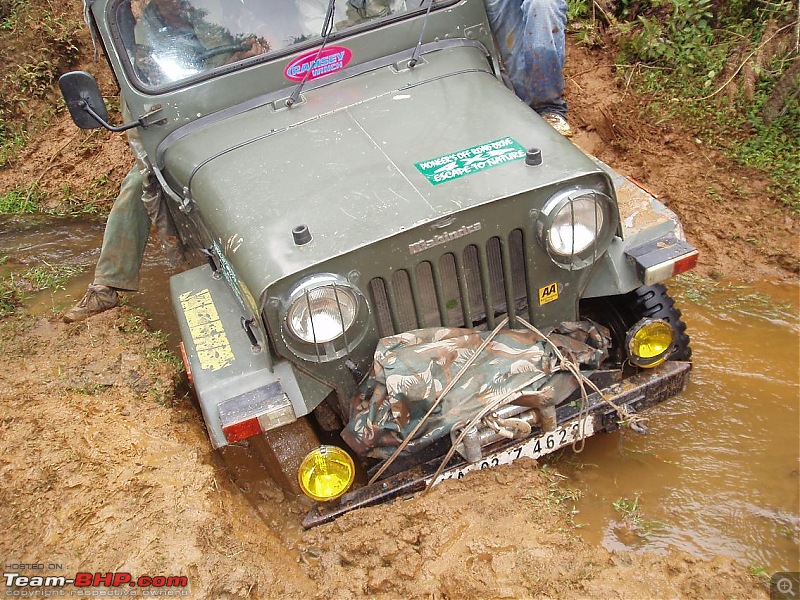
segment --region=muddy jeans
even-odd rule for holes
[[[96,266],[94,283],[128,291],[137,291],[139,286],[139,274],[151,224],[155,226],[162,247],[173,266],[185,266],[184,249],[177,235],[175,225],[166,207],[164,195],[146,160],[146,155],[137,134],[129,133],[129,144],[136,158],[135,163],[121,184],[121,188],[108,217],[104,234],[100,257]]]
[[[538,112],[553,112],[566,115],[567,106],[562,97],[564,89],[565,34],[567,7],[566,0],[485,0],[485,6],[493,32],[496,38],[504,65],[515,92],[520,98]]]
[[[142,201],[143,178],[139,159],[124,179],[118,196],[115,200],[107,220],[100,257],[96,266],[94,283],[128,291],[138,290],[139,282],[139,273],[151,223],[146,208]]]

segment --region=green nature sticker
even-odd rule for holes
[[[504,138],[417,163],[414,166],[426,177],[431,184],[436,185],[468,175],[480,172],[499,165],[522,159],[526,156],[526,149],[511,137]]]

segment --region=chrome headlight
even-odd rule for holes
[[[549,199],[540,213],[538,225],[540,241],[554,262],[560,267],[570,269],[581,269],[593,263],[608,247],[617,228],[618,216],[612,201],[608,196],[595,190],[583,189],[573,189],[560,192]]]
[[[289,294],[284,304],[285,308],[282,320],[283,338],[289,348],[298,356],[320,360],[331,360],[343,354],[349,346],[363,337],[363,327],[357,327],[359,323],[364,323],[367,311],[366,303],[359,291],[343,278],[330,274],[321,274],[305,279],[295,286]]]
[[[292,334],[307,343],[326,343],[341,337],[353,325],[357,311],[357,299],[352,290],[334,284],[320,287],[310,290],[306,289],[300,297],[292,303],[287,313],[286,320],[287,327]]]

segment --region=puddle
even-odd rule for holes
[[[692,339],[694,368],[687,391],[648,412],[650,435],[642,436],[629,432],[598,436],[590,440],[579,458],[565,452],[556,464],[584,494],[576,506],[575,522],[585,524],[579,532],[589,542],[601,543],[608,549],[659,551],[671,545],[702,557],[723,554],[735,558],[741,565],[771,572],[800,570],[800,415],[800,324],[797,286],[720,284],[715,290],[700,294],[685,282],[670,285],[680,304]]]
[[[67,219],[55,219],[51,217],[0,217],[0,257],[7,255],[8,259],[1,267],[0,276],[9,270],[22,271],[44,264],[82,266],[83,272],[66,283],[63,289],[42,291],[26,301],[26,309],[33,314],[51,315],[66,310],[80,299],[93,279],[95,264],[99,256],[105,224],[105,220]],[[161,330],[168,334],[170,346],[176,347],[180,339],[179,329],[173,314],[169,293],[169,277],[177,271],[172,268],[160,249],[156,239],[152,234],[147,245],[141,271],[140,290],[135,293],[124,293],[123,298],[125,303],[144,309],[150,328]]]
[[[800,304],[797,286],[719,284],[715,286],[690,279],[670,285],[688,324],[694,352],[694,369],[688,391],[649,412],[651,436],[617,433],[592,438],[580,456],[563,453],[556,464],[584,494],[577,504],[576,522],[584,525],[579,531],[588,542],[602,544],[608,548],[659,552],[671,545],[703,558],[722,553],[753,569],[799,571],[800,567],[800,464],[800,381]],[[0,219],[0,256],[9,256],[0,273],[47,264],[86,265],[86,270],[57,292],[44,291],[29,302],[29,310],[43,315],[63,310],[81,297],[91,280],[102,239],[103,221],[15,218]],[[176,347],[179,337],[169,298],[168,277],[173,273],[152,237],[145,255],[140,293],[126,295],[128,303],[145,309],[152,327],[168,332],[170,347]]]

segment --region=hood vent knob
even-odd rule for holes
[[[292,234],[295,245],[301,246],[308,243],[312,240],[312,236],[308,228],[305,224],[296,226],[292,230]]]
[[[542,164],[542,159],[541,150],[537,148],[531,148],[527,150],[525,160],[526,165],[531,166],[537,166]]]

